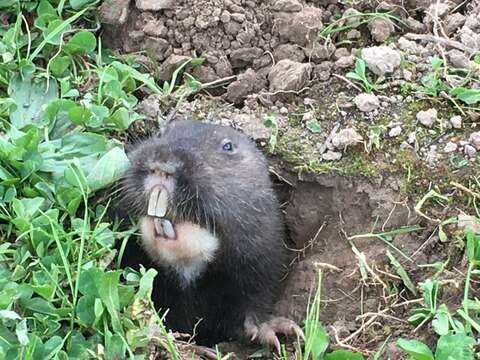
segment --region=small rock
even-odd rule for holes
[[[161,107],[159,98],[157,94],[152,94],[144,99],[135,107],[135,111],[136,111],[151,120],[157,120],[161,113]]]
[[[220,17],[220,21],[224,23],[229,23],[231,20],[231,15],[229,11],[225,10],[225,12],[224,10]]]
[[[313,119],[314,119],[314,113],[311,111],[307,111],[309,112],[304,113],[302,117],[302,122],[306,123],[307,122]]]
[[[314,67],[314,73],[319,80],[321,81],[325,81],[329,79],[331,75],[333,64],[332,62],[328,61],[324,61]]]
[[[285,115],[287,115],[289,111],[288,110],[285,106],[282,106],[279,110],[280,114]]]
[[[246,66],[252,64],[254,60],[258,58],[263,54],[263,50],[259,48],[255,47],[245,47],[232,51],[230,55],[230,61],[233,68],[241,68]]]
[[[105,0],[99,8],[99,15],[102,23],[113,25],[123,25],[127,21],[129,13],[129,6],[130,0]]]
[[[460,230],[464,230],[466,229],[470,230],[476,234],[480,234],[480,224],[477,218],[473,216],[460,213],[457,217],[458,223],[457,221],[457,226]]]
[[[361,37],[361,32],[355,29],[351,29],[353,30],[348,31],[346,36],[348,40],[353,40],[360,39]]]
[[[445,153],[449,153],[453,152],[457,150],[458,146],[456,143],[450,141],[445,145],[444,150]]]
[[[477,32],[466,26],[463,26],[460,31],[460,41],[466,46],[473,49],[480,49],[480,33]]]
[[[391,36],[395,29],[393,23],[387,18],[375,18],[368,23],[368,27],[373,38],[376,42],[383,43],[387,38]]]
[[[279,61],[285,59],[289,59],[298,62],[302,62],[305,58],[305,54],[302,48],[297,45],[291,44],[280,44],[274,51],[273,55],[276,61]]]
[[[457,12],[447,16],[446,15],[444,28],[448,36],[449,35],[450,35],[457,31],[457,30],[465,24],[466,18],[463,14]]]
[[[392,49],[387,46],[380,46],[376,47],[364,48],[362,51],[362,57],[365,62],[367,67],[375,74],[381,76],[386,74],[391,73],[400,66],[401,58],[400,53],[397,51]]]
[[[477,149],[475,150],[480,150],[480,132],[475,132],[471,134],[469,138],[469,142]]]
[[[402,128],[400,126],[396,126],[391,129],[390,128],[389,135],[391,137],[396,137],[400,135],[402,131]]]
[[[148,21],[143,28],[144,33],[147,35],[157,37],[167,37],[168,33],[168,29],[167,28],[164,24],[159,21]]]
[[[416,133],[414,130],[413,132],[409,133],[407,141],[410,144],[414,144],[416,141]]]
[[[341,69],[349,68],[353,66],[355,62],[355,57],[354,55],[350,55],[341,58],[336,61],[335,62],[335,67]]]
[[[285,91],[291,90],[296,91],[302,89],[310,78],[312,67],[309,63],[300,63],[285,59],[275,64],[271,69],[268,75],[271,91],[276,91],[280,90]]]
[[[170,45],[168,41],[162,38],[151,37],[147,37],[144,44],[144,48],[149,49],[154,56],[155,56],[157,60],[161,61],[165,59],[166,55],[166,52]]]
[[[399,49],[409,54],[417,54],[419,53],[424,49],[420,46],[414,41],[409,40],[404,37],[400,37],[398,40],[397,45]]]
[[[302,4],[299,2],[295,0],[280,0],[276,1],[272,8],[274,11],[281,12],[298,12],[302,10]]]
[[[342,130],[337,133],[333,134],[331,138],[331,142],[334,147],[338,149],[343,149],[349,146],[354,145],[363,141],[362,137],[355,129],[351,128],[347,128]]]
[[[303,7],[302,11],[295,13],[293,17],[285,23],[278,23],[279,34],[281,38],[302,46],[306,46],[316,40],[319,32],[323,29],[322,16],[322,10],[316,7]]]
[[[252,114],[240,113],[229,117],[237,127],[238,125],[246,135],[256,140],[260,140],[269,139],[272,129],[264,126],[262,117],[258,116],[252,116]]]
[[[231,76],[233,74],[233,70],[229,61],[224,57],[216,64],[215,65],[215,70],[218,76],[222,78],[225,77]]]
[[[446,52],[452,66],[459,69],[468,69],[470,66],[470,61],[468,57],[462,51],[455,49]]]
[[[261,79],[259,79],[256,73],[252,69],[248,69],[248,70],[238,76],[237,80],[231,83],[227,88],[226,98],[231,102],[235,104],[241,104],[244,99],[249,95],[254,93],[260,90],[263,86]]]
[[[326,161],[331,161],[340,160],[342,157],[342,153],[329,150],[322,154],[322,159]]]
[[[176,0],[136,0],[136,6],[139,10],[144,11],[157,11],[165,9],[172,9],[174,8],[176,4]]]
[[[178,55],[172,54],[163,62],[159,69],[159,79],[163,81],[170,81],[171,78],[175,70],[181,65],[189,59],[189,57],[185,56]]]
[[[341,59],[339,58],[345,57],[351,55],[350,51],[346,48],[337,48],[334,53],[333,55],[333,59],[336,60]]]
[[[213,81],[218,80],[218,76],[213,68],[209,66],[204,65],[200,65],[194,67],[191,73],[193,77],[197,80],[202,83],[209,83]]]
[[[432,108],[425,111],[419,111],[416,116],[416,119],[423,125],[427,127],[431,128],[437,119],[437,110]]]
[[[238,13],[232,13],[231,15],[231,19],[236,22],[241,23],[245,22],[246,18],[244,14]]]
[[[464,146],[464,152],[468,157],[473,158],[476,156],[477,150],[474,146],[468,144]]]
[[[431,25],[438,17],[438,19],[442,18],[447,14],[450,9],[452,4],[447,2],[442,2],[436,1],[430,5],[425,11],[426,16],[423,17],[423,22],[427,25]]]
[[[353,8],[349,8],[344,11],[343,16],[344,21],[345,19],[345,25],[349,26],[354,28],[360,26],[363,15],[362,13],[357,10]]]
[[[363,93],[362,93],[358,95],[353,100],[359,110],[363,112],[368,112],[372,111],[376,109],[380,106],[380,102],[377,96],[373,94]]]
[[[410,70],[404,69],[402,69],[402,74],[403,78],[407,81],[412,81],[413,79],[413,74]]]
[[[453,128],[458,129],[460,129],[462,126],[462,120],[461,116],[457,115],[450,118],[450,122]]]
[[[405,21],[405,22],[410,29],[414,32],[419,33],[424,33],[426,29],[426,26],[422,23],[415,19],[411,17],[408,17]]]

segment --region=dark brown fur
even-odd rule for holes
[[[220,250],[205,272],[192,284],[185,288],[180,285],[177,275],[168,268],[151,264],[140,247],[131,241],[124,259],[124,265],[135,266],[141,263],[147,266],[153,266],[159,271],[154,284],[153,300],[159,309],[169,310],[166,320],[169,327],[176,331],[192,333],[196,323],[202,318],[196,329],[196,340],[202,344],[209,345],[237,336],[242,328],[246,313],[255,314],[259,320],[265,320],[273,302],[275,293],[283,272],[285,259],[284,234],[279,204],[273,191],[266,161],[263,155],[247,137],[234,129],[197,122],[184,121],[172,123],[161,137],[153,137],[138,144],[130,154],[131,166],[123,180],[124,203],[134,216],[146,215],[148,195],[143,188],[143,182],[148,172],[148,162],[154,159],[163,162],[173,162],[182,164],[175,169],[176,190],[167,215],[173,222],[184,220],[195,222],[215,233],[221,242]],[[234,146],[235,153],[225,152],[222,147],[224,139],[230,139]]]

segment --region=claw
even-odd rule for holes
[[[218,359],[217,354],[214,350],[207,347],[192,344],[187,347],[197,356],[199,356],[208,360],[216,360]]]
[[[296,323],[289,319],[281,317],[277,317],[257,325],[252,318],[247,318],[244,322],[246,334],[251,337],[251,341],[257,340],[260,344],[275,348],[280,354],[281,350],[281,344],[277,336],[278,333],[288,336],[296,336],[300,342],[300,339],[305,340],[304,334],[301,328]]]

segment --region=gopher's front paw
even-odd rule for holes
[[[288,336],[294,336],[298,339],[304,340],[304,334],[301,328],[292,320],[282,317],[276,317],[262,323],[257,323],[252,316],[247,316],[244,323],[244,329],[247,336],[251,341],[255,341],[263,345],[270,347],[274,346],[279,353],[281,350],[281,346],[277,334],[282,334]]]

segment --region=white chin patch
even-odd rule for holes
[[[199,226],[193,223],[187,222],[176,224],[174,226],[176,237],[175,241],[170,239],[156,235],[155,227],[153,217],[146,216],[140,219],[140,228],[142,236],[142,243],[144,248],[153,261],[160,265],[169,266],[178,274],[181,281],[187,284],[196,279],[205,269],[208,263],[212,261],[219,247],[219,239],[206,229]]]

